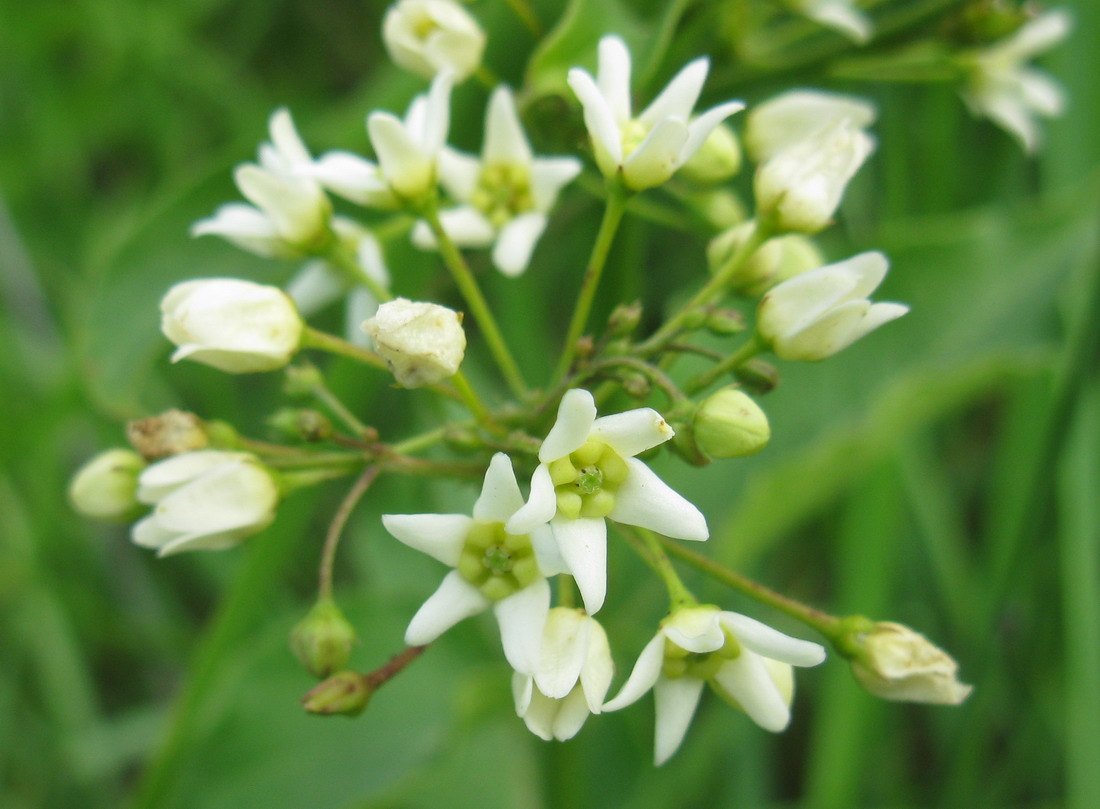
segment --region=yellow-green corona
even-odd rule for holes
[[[510,534],[504,531],[504,523],[494,522],[490,523],[475,523],[467,535],[456,568],[462,577],[488,598],[495,601],[506,597],[528,586],[541,576],[529,534]]]
[[[550,463],[549,468],[551,479],[554,484],[558,513],[568,518],[599,518],[608,516],[614,508],[616,491],[629,474],[629,468],[621,456],[603,441],[589,438],[581,447],[569,454]]]

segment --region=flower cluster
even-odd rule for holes
[[[537,156],[523,121],[522,93],[494,84],[489,94],[479,155],[449,146],[452,90],[470,75],[493,83],[482,62],[486,37],[474,17],[453,0],[401,0],[386,13],[382,36],[393,61],[430,82],[403,115],[371,110],[366,127],[374,158],[337,150],[314,159],[283,108],[273,113],[257,162],[237,167],[235,183],[250,204],[229,203],[192,227],[262,256],[304,262],[284,287],[230,278],[187,279],[170,288],[161,303],[161,331],[176,347],[171,360],[189,359],[228,373],[286,372],[285,393],[320,408],[286,407],[269,418],[283,443],[250,438],[228,425],[176,412],[130,427],[132,450],[110,449],[80,469],[69,488],[72,505],[89,517],[134,523],[132,541],[163,556],[189,550],[229,548],[268,528],[284,495],[334,478],[359,475],[325,535],[317,603],[291,635],[294,652],[320,683],[303,703],[317,713],[359,713],[378,687],[459,622],[491,609],[497,621],[518,715],[539,738],[566,741],[593,715],[625,708],[652,689],[656,707],[655,762],[661,765],[680,747],[706,686],[766,731],[780,732],[792,721],[793,667],[814,667],[825,659],[825,646],[786,635],[749,616],[698,601],[677,573],[674,557],[807,625],[830,642],[868,692],[888,699],[957,705],[969,694],[951,657],[903,625],[858,618],[834,618],[748,581],[693,549],[711,536],[704,512],[649,467],[661,452],[700,466],[764,452],[773,431],[760,400],[779,380],[778,362],[823,361],[909,311],[904,304],[870,300],[887,276],[888,258],[873,249],[831,263],[815,237],[842,216],[848,185],[874,152],[875,106],[858,97],[794,88],[752,108],[736,134],[741,101],[727,101],[695,114],[710,69],[706,57],[689,62],[636,116],[631,84],[631,55],[620,36],[604,36],[595,48],[596,74],[575,66],[559,79],[574,95],[575,140],[591,144],[589,176],[605,209],[556,361],[519,364],[463,250],[478,251],[504,276],[555,272],[553,247],[537,250],[566,189],[586,168],[580,156]],[[336,549],[351,510],[382,474],[463,478],[481,482],[468,512],[384,514],[380,523],[392,537],[449,568],[405,628],[406,651],[369,675],[348,669],[355,635],[331,592]],[[705,280],[694,293],[647,320],[638,304],[619,306],[600,332],[589,321],[619,223],[637,196],[663,186],[662,202],[698,214],[701,199],[737,199],[726,185],[741,168],[742,152],[754,165],[751,213],[739,201],[712,218]],[[1012,130],[1029,149],[1037,142],[1030,115],[1055,111],[1056,92],[1022,62],[1065,35],[1066,16],[1053,13],[1029,22],[1000,43],[970,54],[969,104]],[[609,600],[609,542],[633,549],[658,577],[670,607],[615,697],[606,699],[614,677],[612,643],[596,616]],[[430,430],[399,441],[340,401],[321,369],[299,355],[326,351],[393,378],[418,414],[420,397],[438,396]],[[395,233],[438,255],[452,282],[427,287],[463,308],[398,296],[415,282],[386,268],[385,249]],[[873,32],[867,17],[844,0],[791,0],[788,6],[863,43]],[[346,297],[349,339],[323,332],[306,321]],[[363,220],[336,211],[329,194],[368,212]],[[710,367],[690,376],[679,361],[686,353]],[[509,310],[510,327],[547,330]],[[468,324],[471,363],[494,364],[466,377]],[[552,282],[567,290],[568,268],[558,268]]]

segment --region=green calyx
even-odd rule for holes
[[[467,535],[458,563],[457,569],[462,577],[492,600],[502,599],[533,583],[540,575],[533,547],[529,535],[516,535],[505,532],[503,523],[476,523]]]
[[[486,164],[482,169],[477,185],[471,198],[471,202],[495,227],[499,228],[518,215],[534,208],[534,198],[531,190],[530,173],[527,167],[519,164],[503,163]]]
[[[662,672],[668,679],[676,679],[687,676],[703,680],[712,680],[722,666],[727,662],[741,656],[741,645],[728,630],[723,630],[725,638],[723,646],[713,652],[705,653],[689,652],[666,638]]]
[[[568,455],[551,462],[549,466],[551,478],[555,486],[558,513],[570,519],[583,518],[599,518],[608,516],[615,507],[615,493],[628,475],[629,467],[619,454],[605,443],[597,439],[589,439],[584,445]]]

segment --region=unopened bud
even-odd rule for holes
[[[474,429],[458,424],[448,424],[444,429],[444,435],[443,439],[447,447],[458,452],[467,453],[483,448],[484,444],[478,434]]]
[[[116,448],[105,451],[95,456],[77,471],[70,484],[68,493],[71,504],[80,514],[93,519],[111,522],[124,521],[135,515],[139,507],[136,495],[138,477],[146,464],[140,455],[127,449]]]
[[[724,123],[718,125],[708,136],[701,147],[679,170],[679,175],[699,184],[712,185],[722,183],[736,175],[740,169],[742,161],[742,151],[736,135],[731,127]]]
[[[646,398],[652,391],[652,383],[644,374],[638,373],[625,373],[620,380],[621,384],[625,392],[629,395],[636,398]]]
[[[692,422],[674,423],[675,434],[669,444],[674,452],[684,460],[695,466],[707,466],[712,461],[699,448],[696,444]]]
[[[608,331],[612,336],[622,337],[631,335],[639,326],[642,316],[642,306],[639,300],[628,304],[619,304],[611,314],[608,321]]]
[[[399,384],[406,388],[414,388],[433,384],[457,373],[463,359],[466,346],[466,339],[459,313],[440,305],[398,298],[381,305],[375,315],[363,324],[363,329],[371,338],[377,351],[389,365]]]
[[[865,689],[874,695],[889,700],[935,704],[957,705],[964,701],[972,691],[972,687],[957,680],[958,665],[955,660],[920,634],[903,625],[889,622],[868,622],[849,636],[846,642],[854,676]]]
[[[758,358],[752,358],[734,370],[733,375],[739,383],[749,390],[759,395],[766,394],[775,388],[779,383],[779,374],[774,365]]]
[[[296,398],[302,398],[310,396],[319,388],[323,386],[323,376],[317,367],[308,363],[301,363],[286,367],[283,390],[286,395]]]
[[[715,393],[706,399],[696,411],[693,426],[695,441],[700,450],[712,458],[728,458],[749,456],[763,450],[770,438],[770,428],[766,415],[752,399],[739,389],[730,386]]]
[[[702,309],[696,309],[686,313],[682,321],[682,328],[686,331],[696,331],[704,326],[707,321],[708,313]]]
[[[284,408],[276,412],[267,420],[269,425],[288,440],[307,442],[316,442],[325,441],[333,435],[333,427],[331,421],[323,414],[313,409],[304,409]]]
[[[206,448],[210,442],[202,421],[195,414],[174,409],[170,409],[156,416],[129,422],[126,427],[127,437],[132,446],[146,459],[151,461],[182,453]]]
[[[744,316],[741,312],[731,309],[721,309],[713,312],[708,316],[705,326],[708,331],[719,336],[728,336],[740,333],[747,328]]]
[[[366,707],[374,690],[366,676],[351,670],[343,670],[331,676],[305,694],[300,702],[307,712],[319,715],[336,715],[340,714],[351,717],[359,715]]]
[[[342,668],[347,664],[352,646],[356,639],[355,631],[331,598],[321,598],[313,607],[304,619],[295,626],[290,635],[290,647],[297,658],[310,673],[319,678],[323,678]]]

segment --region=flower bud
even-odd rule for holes
[[[760,395],[768,393],[776,388],[780,382],[778,372],[774,365],[755,356],[732,371],[736,380],[743,386],[754,393]]]
[[[854,96],[813,90],[796,89],[781,94],[753,107],[748,114],[744,139],[747,150],[756,161],[763,162],[780,151],[810,136],[820,129],[843,119],[849,119],[858,129],[870,126],[875,120],[875,108],[870,102]]]
[[[842,119],[779,151],[758,169],[754,183],[758,214],[767,219],[781,232],[795,231],[811,234],[818,232],[830,224],[849,181],[873,150],[875,141],[848,119]]]
[[[693,429],[696,445],[707,455],[713,458],[745,457],[761,451],[767,444],[770,438],[770,427],[765,413],[750,397],[735,387],[728,387],[713,394],[702,403],[696,412],[693,423]]]
[[[740,169],[742,161],[741,148],[735,133],[725,122],[717,126],[707,137],[700,148],[679,170],[679,174],[693,182],[703,185],[715,185],[725,182],[737,174]]]
[[[195,414],[175,409],[171,409],[156,416],[129,422],[126,427],[127,437],[133,447],[146,459],[151,461],[178,454],[206,448],[210,442],[207,432],[201,419]]]
[[[371,338],[379,355],[387,361],[399,384],[407,388],[414,388],[433,384],[456,373],[463,359],[466,341],[459,314],[441,305],[398,298],[380,306],[375,316],[363,323],[363,329]]]
[[[712,333],[721,336],[728,336],[740,333],[747,328],[744,316],[741,312],[733,309],[720,309],[710,313],[705,324],[706,329]]]
[[[290,648],[307,671],[316,677],[322,679],[345,667],[349,659],[351,648],[356,640],[355,630],[331,598],[321,598],[312,608],[305,618],[296,625],[290,635]]]
[[[230,373],[245,373],[275,370],[286,365],[298,349],[303,327],[302,321],[291,299],[278,288],[235,279],[220,278],[187,281],[173,286],[161,302],[162,331],[178,348],[171,357],[173,362],[189,358]]]
[[[351,670],[343,670],[331,676],[305,694],[300,702],[307,712],[319,715],[335,715],[340,714],[352,717],[359,715],[366,707],[374,690],[366,676]]]
[[[295,398],[303,398],[313,396],[316,390],[324,386],[324,379],[319,369],[306,361],[285,368],[285,378],[283,384],[283,391],[287,396]]]
[[[619,304],[612,312],[608,320],[608,331],[612,336],[625,337],[634,333],[640,324],[643,312],[640,300],[627,304]]]
[[[745,221],[749,217],[746,207],[740,196],[730,188],[723,186],[700,190],[687,200],[701,217],[716,230],[729,228]]]
[[[905,626],[889,622],[876,622],[867,631],[855,633],[852,639],[856,649],[851,657],[853,673],[859,683],[873,695],[889,700],[935,704],[957,705],[964,701],[972,691],[972,686],[959,682],[957,676],[958,665],[955,660],[920,634]]]
[[[331,421],[323,414],[315,410],[307,409],[284,408],[276,412],[267,420],[269,425],[283,436],[289,440],[305,442],[318,442],[328,440],[333,434],[333,427]]]
[[[446,69],[454,72],[456,81],[461,81],[473,73],[480,66],[486,38],[477,21],[454,0],[400,0],[387,11],[383,21],[383,39],[386,49],[393,61],[401,67],[429,79]]]
[[[139,475],[145,466],[145,462],[139,454],[127,449],[116,448],[101,452],[79,469],[71,481],[68,492],[70,501],[76,511],[89,518],[111,522],[128,520],[140,506],[136,496]]]

